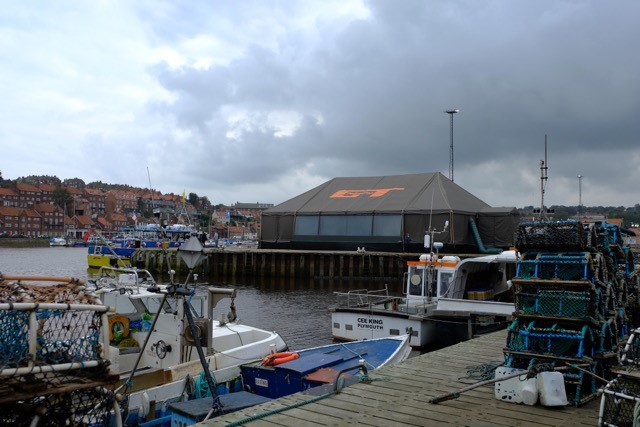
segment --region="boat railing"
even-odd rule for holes
[[[99,268],[98,277],[95,281],[96,287],[104,287],[128,290],[130,293],[135,294],[139,293],[140,285],[145,285],[150,286],[155,284],[155,280],[150,272],[144,269],[130,268],[123,268],[104,266]]]
[[[373,290],[363,289],[351,290],[347,292],[333,292],[337,297],[337,308],[349,308],[366,307],[385,303],[395,298],[390,296],[386,284],[383,289]]]

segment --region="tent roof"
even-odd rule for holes
[[[451,212],[475,214],[490,206],[441,174],[440,172],[391,176],[371,177],[338,177],[263,212],[263,215],[304,214],[356,214],[379,213],[422,213],[431,211],[435,213]]]

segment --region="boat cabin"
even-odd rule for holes
[[[406,287],[406,297],[410,300],[430,300],[446,294],[456,271],[456,267],[460,262],[460,258],[456,256],[445,256],[438,259],[436,255],[428,254],[422,254],[418,261],[407,261],[408,268],[405,279]]]

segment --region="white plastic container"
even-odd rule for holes
[[[560,372],[542,372],[538,374],[538,391],[540,402],[543,406],[566,406],[568,403],[567,399],[563,374]]]
[[[527,372],[526,370],[511,368],[501,366],[495,369],[495,378],[497,379],[520,372],[522,375],[496,382],[494,389],[496,399],[513,403],[524,403],[528,405],[535,405],[538,398],[537,393],[537,382],[536,378],[530,378],[525,380]]]

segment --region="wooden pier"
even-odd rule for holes
[[[319,251],[236,248],[213,249],[207,247],[204,251],[206,258],[199,267],[206,278],[234,277],[303,278],[315,279],[319,278],[346,279],[361,278],[387,280],[401,280],[406,269],[406,261],[418,259],[420,253],[361,252],[353,251]],[[180,262],[175,249],[144,248],[136,250],[132,257],[136,267],[147,269],[155,275],[165,274],[170,268],[180,273],[186,269],[186,265]]]
[[[476,382],[466,377],[468,368],[504,360],[502,350],[506,341],[506,331],[502,330],[449,347],[412,358],[395,366],[385,367],[368,374],[373,381],[369,383],[362,382],[345,388],[340,392],[321,399],[309,394],[300,393],[209,420],[198,425],[207,426],[333,426],[354,425],[387,427],[392,426],[426,426],[437,425],[472,426],[597,426],[599,398],[579,408],[571,406],[553,408],[509,403],[495,399],[493,385],[483,386],[461,394],[459,398],[436,404],[428,403],[432,397],[461,389]],[[303,402],[315,400],[307,405]],[[276,412],[284,408],[290,408],[280,412]]]

